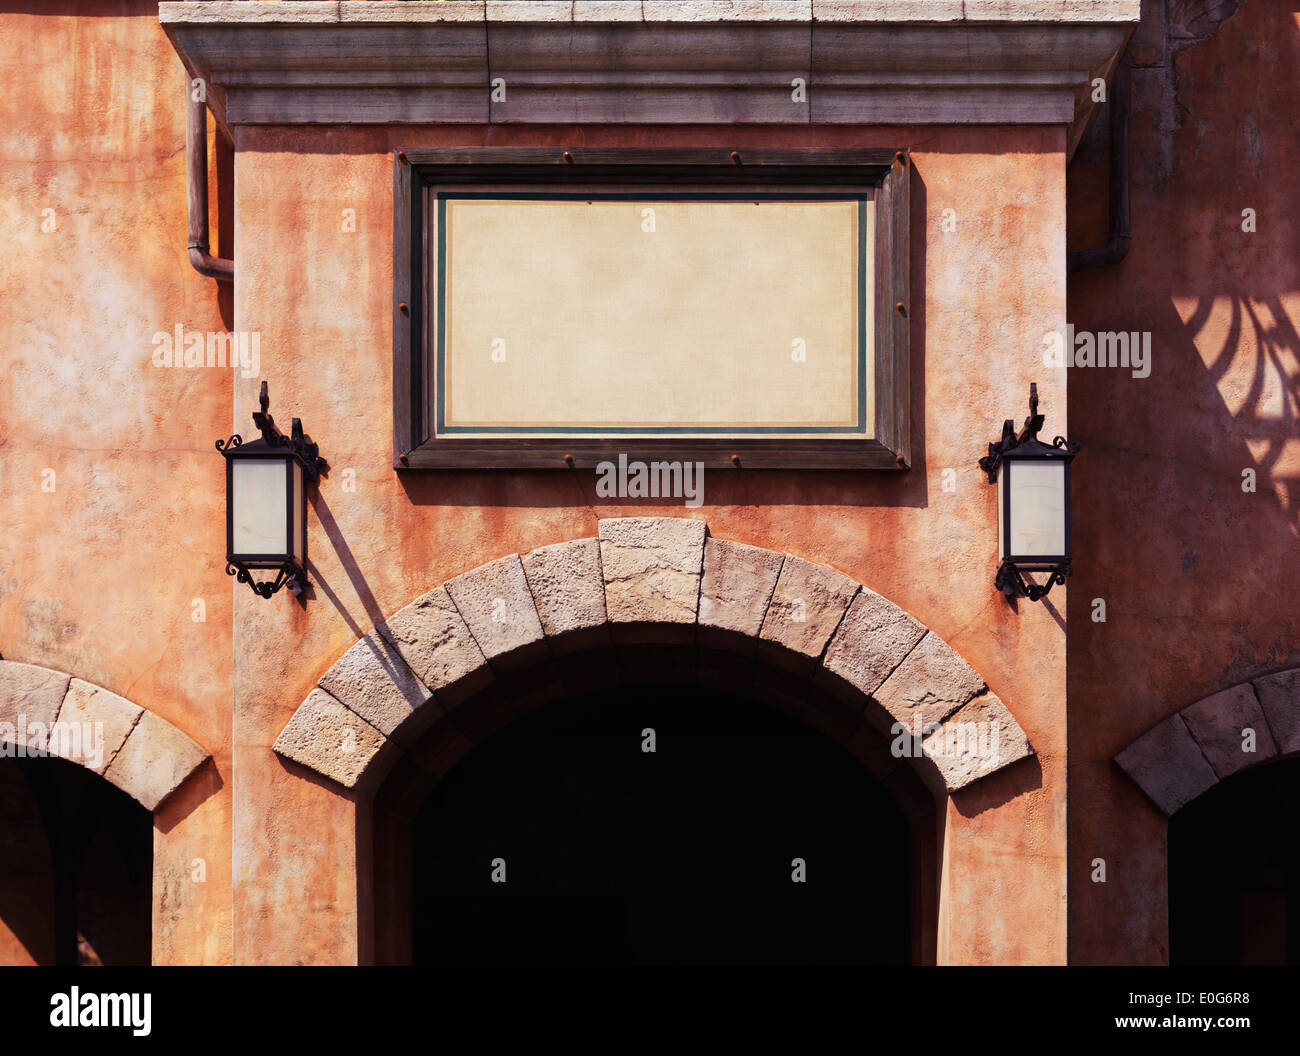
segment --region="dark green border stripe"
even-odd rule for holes
[[[858,203],[858,305],[858,404],[859,408],[858,421],[858,430],[865,432],[866,428],[866,350],[867,344],[865,320],[866,296],[866,271],[865,264],[867,260],[866,227],[866,198],[859,198]]]
[[[439,195],[437,212],[438,238],[437,285],[437,402],[436,413],[438,434],[446,433],[444,417],[445,373],[445,307],[446,277],[445,273],[446,251],[446,199]]]
[[[870,200],[859,194],[844,192],[799,192],[785,193],[763,192],[745,194],[716,192],[604,192],[582,193],[438,191],[436,196],[440,202],[448,200],[571,201],[766,201],[776,202],[799,201],[864,201]]]
[[[759,434],[829,435],[834,434],[861,435],[859,426],[836,426],[832,427],[798,426],[687,427],[673,426],[619,426],[595,427],[583,426],[461,426],[447,429],[445,434],[490,434],[505,437],[512,434],[556,434],[575,438],[586,437],[593,439],[611,435],[669,436],[685,436]]]

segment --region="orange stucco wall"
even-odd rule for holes
[[[952,798],[945,821],[938,958],[952,962],[1064,962],[1075,962],[1166,960],[1164,821],[1110,757],[1160,718],[1210,691],[1300,660],[1295,575],[1300,494],[1295,177],[1300,159],[1288,116],[1300,109],[1300,18],[1285,0],[1251,0],[1212,37],[1133,73],[1133,249],[1119,268],[1064,280],[1064,250],[1105,239],[1105,151],[1087,145],[1067,176],[1062,128],[618,129],[568,128],[239,129],[233,168],[217,169],[213,218],[238,262],[232,293],[197,275],[186,262],[183,71],[148,2],[62,4],[38,14],[0,12],[0,80],[24,90],[0,92],[0,211],[9,244],[1,258],[0,482],[6,497],[0,569],[0,654],[74,673],[159,712],[214,757],[157,815],[153,954],[156,962],[351,962],[367,956],[358,898],[357,803],[279,760],[268,747],[315,680],[374,623],[448,577],[509,552],[594,533],[598,517],[648,513],[704,518],[714,533],[838,567],[910,611],[962,653],[1010,707],[1038,754]],[[397,473],[391,468],[391,149],[436,144],[718,145],[883,146],[912,148],[914,469],[908,475],[780,472],[706,475],[703,507],[597,499],[594,473]],[[304,608],[285,594],[265,603],[223,574],[223,465],[211,441],[249,428],[259,378],[268,378],[277,420],[300,416],[332,466],[310,510],[311,594]],[[1029,381],[1038,381],[1048,430],[1085,441],[1075,468],[1075,578],[1043,603],[1009,607],[993,589],[994,495],[973,464],[1006,416],[1023,417]],[[1069,320],[1081,329],[1152,330],[1153,373],[1143,380],[1115,370],[1050,370],[1041,365],[1041,336]],[[188,331],[248,330],[260,333],[261,372],[154,368],[151,335],[181,325]],[[0,928],[0,962],[30,959],[21,928]],[[1258,232],[1241,232],[1242,208],[1256,209]],[[1240,491],[1244,468],[1259,475],[1255,494]],[[1106,600],[1107,622],[1093,623],[1093,598]],[[1096,857],[1107,860],[1106,884],[1091,880]]]
[[[1005,415],[1022,412],[1030,380],[1037,380],[1054,428],[1065,429],[1064,377],[1005,355],[1064,318],[1064,138],[1061,129],[964,131],[839,129],[819,135],[765,129],[727,130],[726,142],[737,147],[818,145],[907,146],[915,149],[913,268],[925,290],[925,310],[914,317],[916,414],[925,422],[911,474],[773,472],[707,476],[701,508],[599,500],[593,473],[396,473],[391,467],[391,151],[398,146],[500,144],[700,145],[717,142],[718,129],[596,130],[590,128],[305,130],[248,127],[237,131],[235,327],[261,333],[262,367],[282,415],[300,414],[332,466],[315,498],[310,544],[315,596],[305,608],[236,596],[235,740],[237,957],[241,960],[352,959],[355,878],[341,865],[352,852],[348,809],[333,790],[292,777],[268,747],[315,681],[360,634],[428,588],[501,554],[595,533],[597,517],[654,513],[705,518],[714,534],[791,552],[837,567],[910,610],[966,657],[1008,703],[1038,751],[1037,759],[953,800],[944,845],[947,876],[940,958],[955,961],[1060,961],[1065,957],[1064,637],[1062,599],[1013,611],[992,590],[992,491],[972,464]],[[238,381],[234,392],[237,425],[256,407],[256,381]],[[956,210],[960,237],[939,231],[945,208]],[[942,472],[957,469],[956,491],[942,491]],[[355,210],[356,232],[344,231],[343,210]],[[276,912],[287,903],[301,907],[292,921]],[[352,470],[356,491],[343,490]]]
[[[232,381],[223,371],[167,372],[152,366],[152,334],[178,324],[198,332],[224,329],[221,300],[186,261],[183,68],[157,24],[156,5],[139,3],[31,4],[32,13],[0,11],[0,214],[7,244],[0,258],[0,342],[4,363],[0,403],[0,485],[5,495],[0,571],[0,651],[5,658],[54,668],[100,684],[156,712],[201,743],[215,758],[156,818],[154,960],[220,962],[231,959],[231,695],[232,590],[223,573],[224,497],[212,474],[214,427],[228,423]]]

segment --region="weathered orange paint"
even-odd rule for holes
[[[836,566],[911,611],[969,660],[1025,727],[1038,755],[953,797],[943,818],[939,961],[961,963],[1166,960],[1164,820],[1109,759],[1158,719],[1212,690],[1300,660],[1295,577],[1300,469],[1296,424],[1299,284],[1293,205],[1299,146],[1282,130],[1299,105],[1300,23],[1281,0],[1252,1],[1209,40],[1174,56],[1176,79],[1152,67],[1134,71],[1133,251],[1117,270],[1076,277],[1066,284],[1067,184],[1061,128],[679,128],[501,127],[238,130],[234,166],[216,170],[213,215],[222,254],[237,245],[233,294],[194,273],[185,258],[183,69],[157,24],[154,3],[85,3],[54,14],[0,12],[0,79],[24,91],[0,93],[0,177],[8,250],[0,259],[0,319],[7,381],[0,393],[0,459],[8,510],[0,562],[0,651],[5,657],[73,672],[151,708],[200,742],[214,757],[155,817],[154,959],[161,963],[348,963],[367,959],[365,805],[281,761],[269,747],[309,688],[358,636],[423,591],[488,559],[595,532],[598,517],[650,513],[704,518],[716,534]],[[915,468],[908,475],[776,472],[709,475],[702,508],[596,499],[593,473],[396,473],[391,466],[391,150],[435,144],[717,145],[735,146],[890,146],[913,150]],[[259,380],[230,371],[154,368],[151,335],[179,325],[195,331],[257,330],[276,417],[301,416],[333,467],[310,504],[311,595],[303,608],[284,595],[265,603],[223,575],[224,469],[211,441],[249,428]],[[1011,608],[993,591],[994,496],[973,465],[1005,416],[1023,416],[1029,381],[1038,381],[1048,430],[1085,441],[1074,475],[1076,577],[1042,604]],[[1044,369],[1040,337],[1066,321],[1082,329],[1152,330],[1155,368],[1145,381],[1114,371]],[[1069,176],[1071,248],[1105,240],[1105,155],[1086,147]],[[43,959],[11,926],[0,926],[0,961]],[[1244,207],[1257,209],[1258,233],[1239,232]],[[1241,469],[1258,471],[1258,493],[1240,492]],[[1107,884],[1090,880],[1095,857],[1108,861]],[[1107,599],[1107,623],[1091,622],[1096,597]],[[956,211],[957,233],[940,229],[944,209]],[[356,210],[357,231],[342,230],[342,209]],[[942,491],[943,469],[956,470],[957,490]],[[205,601],[206,623],[191,620],[193,599]],[[56,491],[40,490],[45,468],[56,471]],[[54,209],[56,231],[41,231],[44,208]]]
[[[356,957],[352,876],[336,866],[348,836],[341,825],[315,835],[329,842],[313,863],[283,853],[269,836],[280,816],[314,820],[339,797],[321,786],[273,778],[283,767],[267,748],[319,676],[359,635],[427,589],[469,568],[510,552],[595,533],[597,517],[652,513],[704,517],[715,534],[791,552],[836,566],[907,608],[959,650],[1013,709],[1038,751],[1037,758],[955,801],[945,824],[948,883],[940,958],[957,962],[1065,960],[1064,637],[1057,593],[1048,606],[1007,607],[993,591],[992,491],[972,464],[1004,415],[1022,412],[1030,380],[1037,380],[1054,429],[1066,430],[1064,378],[1006,350],[1036,347],[1038,334],[1064,323],[1064,142],[1062,130],[1000,129],[982,132],[895,129],[727,130],[726,143],[738,147],[851,144],[913,147],[916,245],[912,264],[925,289],[925,310],[914,315],[916,410],[925,423],[916,469],[906,475],[783,472],[707,478],[702,508],[599,500],[593,473],[396,473],[391,467],[391,152],[400,147],[460,144],[692,145],[717,142],[717,129],[463,128],[332,130],[240,128],[236,137],[235,328],[258,332],[274,410],[301,416],[332,465],[314,500],[310,542],[314,596],[304,610],[237,595],[236,678],[236,903],[241,959],[291,961],[301,957],[302,934],[265,911],[269,885],[279,905],[295,904],[324,961]],[[977,237],[944,238],[938,221],[949,206]],[[238,381],[235,397],[237,423],[255,408],[256,383]],[[956,493],[941,492],[942,470],[952,466],[960,476]],[[355,209],[357,231],[343,231],[343,209]],[[355,472],[355,493],[341,488],[348,470]]]
[[[7,246],[0,256],[0,341],[5,359],[0,400],[0,467],[6,499],[0,571],[0,651],[5,658],[55,668],[103,685],[164,716],[212,753],[199,793],[191,786],[155,818],[154,961],[222,963],[231,959],[231,590],[223,575],[224,495],[212,485],[213,437],[229,425],[230,372],[161,370],[151,365],[152,335],[180,323],[188,330],[223,331],[223,304],[185,258],[184,70],[157,23],[155,3],[86,3],[49,14],[40,3],[29,12],[0,11],[0,189]],[[206,622],[193,622],[194,598],[206,603]],[[206,863],[206,881],[193,882],[196,858]],[[41,490],[46,469],[54,471],[54,491]]]

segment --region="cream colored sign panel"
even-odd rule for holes
[[[710,199],[697,198],[463,198],[447,195],[438,199],[437,412],[439,433],[489,435],[713,435],[870,437],[873,430],[873,202],[860,197]]]

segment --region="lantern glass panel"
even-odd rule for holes
[[[294,543],[293,553],[299,567],[305,567],[305,554],[306,548],[304,483],[302,466],[295,461],[292,465],[293,479]]]
[[[1065,462],[1061,460],[1043,461],[1026,461],[1010,459],[1004,463],[1002,475],[1008,478],[1004,486],[1009,490],[1009,556],[1016,559],[1051,558],[1059,559],[1066,556]]]
[[[286,505],[288,465],[284,459],[234,458],[232,468],[232,491],[231,548],[234,556],[263,556],[284,555],[288,553]]]
[[[1004,484],[1007,474],[1005,461],[999,468],[997,475],[997,497],[996,501],[998,533],[998,559],[1000,564],[1007,556],[1005,540],[1006,536],[1005,529],[1006,516],[1005,515]]]

